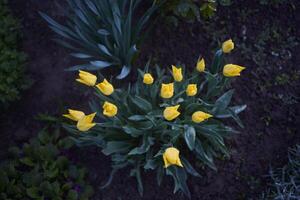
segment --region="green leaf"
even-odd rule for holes
[[[38,199],[40,197],[39,190],[37,187],[30,187],[32,188],[28,188],[27,187],[26,192],[28,196],[34,199]]]
[[[232,89],[225,93],[220,97],[216,100],[214,110],[213,108],[213,113],[216,113],[222,111],[226,109],[230,103],[234,92],[234,90]]]
[[[125,79],[123,78],[127,77],[131,70],[131,67],[129,66],[125,66],[125,64],[122,68],[121,72],[120,73],[116,78],[119,79]]]
[[[33,167],[35,164],[32,160],[32,159],[28,157],[23,157],[25,158],[20,159],[20,162],[26,165]]]
[[[138,96],[134,96],[136,97],[131,97],[131,101],[140,109],[146,112],[150,111],[152,110],[152,106],[151,103],[144,99]]]
[[[98,61],[91,61],[90,63],[91,65],[96,67],[96,68],[100,70],[101,69],[106,68],[114,64],[112,64],[112,63],[104,61],[96,60]]]
[[[215,53],[215,57],[214,57],[212,66],[210,71],[214,74],[220,71],[222,61],[223,57],[223,53],[221,49],[219,50]]]
[[[194,127],[192,126],[185,126],[184,134],[184,138],[186,142],[186,143],[190,150],[193,150],[195,146],[196,132]]]
[[[211,168],[215,170],[217,170],[213,161],[213,160],[212,156],[206,153],[205,150],[202,145],[201,141],[198,139],[196,139],[195,147],[195,151],[198,159],[199,158],[201,160],[207,165]]]
[[[144,135],[143,140],[143,142],[141,146],[139,147],[137,147],[131,150],[128,154],[129,155],[143,154],[147,152],[150,148],[150,146],[154,144],[155,138],[147,136],[148,135]]]
[[[127,118],[130,120],[135,121],[142,121],[148,119],[143,115],[133,115]]]
[[[115,153],[121,153],[127,151],[131,146],[131,144],[126,142],[116,141],[112,141],[107,143],[105,148],[101,151],[106,155],[109,155]]]
[[[92,58],[93,56],[87,54],[81,53],[71,53],[70,55],[74,57],[83,59]]]
[[[67,199],[65,200],[77,200],[78,199],[78,195],[77,191],[73,190],[70,190],[67,195]]]
[[[242,105],[240,106],[236,106],[230,107],[222,112],[220,111],[214,115],[214,117],[219,118],[227,118],[232,117],[232,115],[230,111],[229,110],[229,109],[235,113],[237,115],[242,112],[247,108],[247,105]]]
[[[183,168],[176,166],[171,166],[166,169],[166,174],[172,176],[175,184],[174,191],[175,194],[179,189],[190,199],[191,199],[191,195],[187,185],[186,183],[187,179],[187,175],[184,169],[185,168]]]
[[[181,159],[184,167],[188,173],[192,175],[197,177],[201,177],[201,176],[192,166],[188,160],[181,156]]]

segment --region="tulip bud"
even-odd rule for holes
[[[100,83],[95,86],[103,93],[103,94],[108,96],[112,94],[114,91],[114,87],[105,79],[104,78],[103,82]]]
[[[172,71],[173,77],[176,82],[181,82],[183,78],[182,72],[182,68],[177,68],[176,66],[172,65]]]
[[[107,116],[108,117],[113,117],[117,114],[118,110],[117,106],[113,104],[106,101],[103,105],[103,115]]]
[[[173,96],[174,92],[174,83],[170,83],[168,84],[162,84],[161,89],[161,97],[164,98],[171,98]]]
[[[234,48],[234,44],[232,40],[230,39],[226,41],[222,44],[222,51],[225,53],[230,53]]]
[[[92,113],[92,114],[85,116],[82,117],[77,123],[77,129],[83,132],[85,132],[89,130],[96,125],[96,123],[92,123],[94,118],[96,114],[97,113]]]
[[[76,110],[68,109],[69,114],[64,114],[63,116],[70,119],[74,121],[78,121],[84,116],[85,116],[84,112]]]
[[[173,147],[168,147],[170,148],[167,148],[163,154],[164,167],[166,168],[170,166],[171,165],[176,165],[182,167],[183,167],[183,166],[180,159],[179,154],[180,153],[179,150]]]
[[[204,121],[209,118],[213,117],[213,116],[207,113],[200,111],[196,111],[198,112],[193,113],[192,117],[192,121],[196,123],[199,123]]]
[[[178,109],[180,105],[175,105],[177,106],[166,107],[163,113],[165,119],[169,121],[171,121],[176,118],[180,115],[180,112],[178,112]]]
[[[200,60],[198,60],[196,68],[198,70],[196,71],[203,72],[205,71],[205,60],[203,58]]]
[[[223,71],[223,75],[227,77],[231,77],[240,76],[240,73],[246,68],[238,65],[230,64],[228,64],[224,66]]]
[[[195,96],[197,93],[197,84],[189,84],[187,87],[186,92],[187,96]]]
[[[150,73],[146,73],[145,75],[144,73],[143,82],[144,83],[148,85],[151,85],[154,81],[154,80],[151,74]]]
[[[94,86],[96,84],[97,78],[96,76],[90,73],[80,70],[79,71],[79,77],[80,78],[76,79],[76,81],[86,85],[89,86]]]

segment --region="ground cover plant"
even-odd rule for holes
[[[280,169],[270,170],[270,176],[272,180],[271,183],[269,190],[265,192],[262,198],[264,199],[285,200],[295,200],[300,198],[300,147],[298,144],[296,147],[292,148],[289,149],[288,159],[288,163],[283,167]]]
[[[108,182],[104,187],[108,186],[116,171],[129,166],[131,170],[130,175],[137,178],[139,194],[143,195],[142,170],[155,170],[157,174],[157,181],[159,186],[164,174],[172,176],[174,180],[174,193],[180,190],[190,198],[190,192],[186,183],[188,174],[199,177],[200,175],[192,166],[188,158],[193,156],[207,166],[215,170],[214,157],[221,156],[230,157],[224,139],[237,131],[221,122],[226,118],[232,118],[243,128],[242,122],[237,115],[246,108],[246,105],[231,105],[231,100],[234,90],[228,90],[228,85],[231,79],[240,75],[245,68],[234,64],[224,64],[223,57],[234,49],[234,44],[232,40],[227,40],[217,52],[211,65],[207,68],[204,58],[199,58],[194,71],[190,72],[180,65],[172,65],[172,77],[157,65],[155,71],[148,63],[143,72],[139,70],[140,75],[138,81],[133,85],[126,88],[114,89],[113,85],[105,79],[97,83],[97,76],[81,70],[77,81],[85,85],[95,88],[97,99],[90,104],[93,113],[88,115],[81,111],[71,109],[63,116],[77,122],[75,126],[67,126],[68,130],[73,134],[73,138],[79,146],[94,145],[102,148],[103,154],[111,156],[112,162],[112,172]],[[96,115],[101,119],[99,123],[93,122]]]
[[[20,27],[19,23],[11,14],[8,8],[6,0],[0,0],[0,57],[0,109],[7,108],[11,102],[20,99],[22,91],[30,86],[30,82],[28,78],[25,74],[25,69],[26,55],[18,50],[19,47],[18,42],[20,39]]]
[[[107,0],[101,1],[95,0],[81,1],[73,0],[69,0],[67,1],[71,11],[66,25],[62,25],[58,23],[45,14],[40,13],[49,24],[50,28],[55,32],[68,41],[57,39],[59,40],[56,41],[75,52],[70,55],[82,59],[87,63],[70,68],[69,70],[76,70],[80,69],[91,70],[100,70],[111,67],[118,67],[120,71],[117,77],[119,79],[123,79],[129,74],[138,53],[137,47],[145,34],[141,34],[148,22],[158,5],[154,4],[139,17],[139,20],[135,21],[133,19],[136,13],[140,0],[123,0],[113,1]]]
[[[60,130],[51,131],[46,129],[41,131],[36,138],[32,138],[28,143],[24,143],[22,147],[12,147],[8,150],[10,155],[8,159],[1,163],[0,168],[0,199],[5,200],[13,200],[17,199],[28,200],[33,199],[40,200],[44,199],[55,200],[88,200],[93,193],[93,188],[86,183],[86,170],[73,164],[64,154],[65,150],[71,147],[72,143],[68,138],[60,138]]]
[[[176,26],[178,26],[179,20],[183,20],[189,23],[200,22],[198,21],[206,20],[214,16],[218,6],[228,6],[231,4],[231,0],[203,0],[199,1],[191,0],[167,0],[169,1],[161,0],[154,0],[154,2],[163,4],[160,7],[160,12],[163,18],[168,22]]]

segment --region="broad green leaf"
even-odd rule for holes
[[[142,121],[146,119],[148,119],[143,115],[135,115],[131,116],[127,119],[134,121]]]
[[[222,112],[223,111],[220,111],[214,115],[214,117],[219,118],[227,118],[232,117],[232,115],[230,111],[227,109],[229,109],[235,113],[237,115],[243,111],[247,108],[247,105],[242,105],[240,106],[236,106],[230,107]]]
[[[151,103],[141,97],[137,96],[133,97],[132,96],[131,100],[138,108],[146,112],[150,111],[152,110],[152,106]]]
[[[90,64],[96,67],[98,68],[96,69],[101,69],[109,67],[114,64],[112,64],[112,63],[104,61],[100,61],[98,60],[96,61],[91,61]]]
[[[217,112],[225,110],[227,108],[231,101],[233,93],[234,93],[234,90],[229,90],[229,91],[225,93],[220,97],[216,100],[214,110],[213,108],[213,113],[217,113]]]
[[[143,154],[147,152],[150,148],[150,146],[154,144],[155,138],[151,137],[150,137],[147,135],[146,134],[143,138],[143,142],[141,146],[139,147],[137,147],[131,150],[128,154],[129,155]]]
[[[186,143],[190,150],[193,150],[195,146],[196,132],[194,127],[192,126],[186,126],[184,132],[184,138],[186,142]]]
[[[106,155],[109,155],[115,153],[121,153],[127,151],[131,146],[131,144],[127,142],[119,141],[112,141],[107,143],[105,148],[101,151]]]
[[[120,73],[116,78],[119,79],[125,79],[123,78],[127,77],[131,70],[131,67],[129,66],[125,66],[125,64],[122,68],[121,72]]]
[[[183,164],[184,167],[188,173],[192,175],[197,177],[201,177],[201,176],[192,166],[188,160],[181,156],[181,160]]]

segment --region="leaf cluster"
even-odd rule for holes
[[[296,145],[296,147],[292,148],[289,149],[288,160],[288,162],[283,168],[270,171],[270,176],[272,180],[272,184],[267,192],[263,197],[263,199],[289,200],[299,199],[300,197],[300,145]]]
[[[111,67],[118,67],[120,72],[117,78],[122,80],[130,73],[132,65],[137,55],[138,51],[137,47],[144,36],[140,34],[157,7],[154,4],[140,16],[138,20],[132,20],[137,13],[141,0],[67,0],[70,10],[70,14],[65,25],[60,24],[45,14],[41,13],[42,17],[48,22],[51,29],[64,39],[56,39],[57,42],[73,51],[72,56],[84,60],[85,64],[72,67],[68,70],[77,70],[81,69],[88,70],[100,70]]]
[[[31,85],[31,81],[26,77],[24,69],[24,65],[26,61],[26,56],[23,52],[19,52],[17,42],[19,41],[20,37],[19,23],[11,14],[8,9],[6,1],[0,0],[0,56],[0,103],[2,108],[6,107],[12,102],[19,99],[22,91],[27,88]]]
[[[231,0],[202,0],[198,1],[192,0],[170,0],[166,1],[162,0],[153,0],[156,2],[164,2],[160,8],[162,16],[166,18],[167,21],[173,23],[176,27],[178,24],[178,20],[183,20],[187,22],[192,23],[196,21],[200,21],[202,17],[205,19],[212,18],[217,10],[218,5],[225,6],[227,6],[231,4]]]
[[[246,108],[246,105],[231,106],[231,101],[234,90],[223,91],[228,87],[229,79],[223,76],[221,67],[223,63],[223,54],[220,49],[215,55],[215,58],[211,66],[204,73],[200,73],[196,70],[192,73],[184,70],[184,81],[174,83],[174,96],[169,99],[163,99],[160,95],[161,84],[173,82],[173,78],[166,71],[158,66],[150,69],[150,61],[146,66],[144,71],[139,70],[139,77],[137,81],[134,85],[130,85],[126,88],[116,89],[112,95],[108,96],[103,95],[96,87],[95,91],[96,99],[90,103],[91,111],[96,112],[100,122],[94,128],[87,132],[82,133],[77,130],[75,126],[69,125],[64,126],[72,133],[73,139],[77,145],[82,146],[95,145],[102,148],[102,152],[112,158],[112,172],[108,182],[105,186],[109,185],[116,171],[125,167],[129,167],[132,169],[130,175],[137,178],[139,192],[143,194],[143,188],[141,172],[149,170],[155,170],[157,174],[157,181],[160,186],[164,174],[169,175],[173,177],[175,185],[174,189],[174,193],[180,190],[190,197],[190,193],[186,183],[188,174],[195,176],[201,176],[193,167],[189,160],[192,158],[199,160],[202,164],[216,170],[214,162],[214,158],[223,156],[228,157],[229,153],[224,140],[236,131],[221,121],[226,118],[233,118],[242,128],[243,126],[238,114]],[[162,157],[165,149],[173,146],[180,150],[180,157],[184,167],[171,166],[165,169]],[[168,121],[164,119],[163,112],[166,107],[180,104],[179,112],[180,116],[173,121]],[[109,118],[103,115],[101,106],[106,101],[112,103],[118,107],[118,113],[115,117]],[[195,111],[202,111],[212,114],[213,118],[198,124],[192,121],[191,116]],[[197,84],[198,90],[198,94],[192,97],[186,96],[186,88],[188,84]],[[143,83],[143,75],[146,73],[151,73],[155,80],[153,84],[147,85]]]
[[[90,198],[93,192],[92,187],[85,182],[86,170],[71,163],[63,154],[63,150],[71,147],[73,143],[68,138],[60,139],[59,136],[59,131],[54,131],[54,133],[44,130],[38,134],[38,138],[32,138],[29,142],[24,144],[21,148],[17,147],[11,147],[9,150],[10,158],[2,163],[0,167],[0,199],[7,200],[13,200],[17,199],[28,200],[41,200],[45,199],[52,200],[86,200]]]

